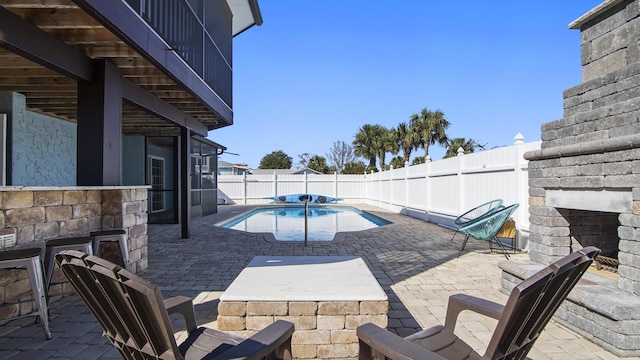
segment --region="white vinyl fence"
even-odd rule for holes
[[[540,149],[541,141],[525,143],[517,136],[515,145],[455,157],[376,173],[357,175],[317,175],[313,174],[287,175],[278,174],[262,175],[218,175],[218,195],[227,204],[268,204],[272,202],[271,197],[278,195],[309,193],[341,198],[343,204],[367,204],[454,228],[453,220],[460,214],[482,203],[498,198],[503,199],[505,206],[519,202],[520,206],[512,216],[516,223],[519,247],[524,247],[529,227],[528,196],[528,163],[523,156],[524,152]]]

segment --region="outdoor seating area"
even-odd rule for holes
[[[377,229],[347,234],[342,240],[333,242],[315,242],[309,246],[288,242],[273,243],[265,242],[261,235],[217,228],[213,224],[247,210],[252,207],[230,206],[221,208],[218,214],[194,220],[192,239],[180,239],[180,225],[149,225],[149,268],[137,275],[161,288],[163,298],[185,296],[193,299],[197,326],[218,329],[218,307],[222,295],[255,256],[356,256],[362,258],[388,297],[388,331],[403,337],[444,322],[447,300],[452,294],[463,293],[504,304],[508,301],[500,283],[501,272],[497,264],[505,259],[500,253],[491,253],[483,242],[470,242],[465,253],[458,258],[459,245],[450,241],[453,230],[398,214],[368,209],[394,223]],[[52,303],[50,309],[50,326],[53,338],[46,340],[39,325],[34,323],[33,318],[24,318],[0,325],[0,357],[6,359],[36,358],[41,359],[117,359],[121,356],[102,334],[102,328],[78,296],[72,295]],[[552,319],[529,354],[532,359],[612,359],[617,357]],[[498,321],[463,312],[459,316],[456,331],[476,352],[484,353]],[[176,343],[186,341],[185,320],[180,316],[170,315],[170,320],[176,332]],[[293,358],[318,358],[318,354],[304,353],[293,347]],[[294,343],[302,339],[296,330],[292,337]],[[526,258],[526,254],[515,254],[513,259]],[[354,328],[349,330],[356,336]]]

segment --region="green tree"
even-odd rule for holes
[[[292,158],[282,151],[278,150],[264,156],[261,160],[259,165],[259,169],[290,169],[292,165]]]
[[[416,156],[412,161],[411,165],[416,165],[425,163],[425,157],[423,156]]]
[[[313,155],[309,160],[307,167],[325,174],[329,172],[329,167],[325,158],[321,156],[317,155]]]
[[[423,108],[419,114],[412,114],[410,118],[411,126],[414,127],[420,136],[420,140],[419,144],[424,148],[425,154],[425,159],[429,154],[429,146],[438,144],[446,147],[448,138],[447,139],[446,130],[450,124],[445,118],[445,116],[443,112],[439,110],[433,111],[426,108]]]
[[[346,163],[344,168],[342,172],[344,174],[362,174],[366,171],[366,167],[363,161],[352,161],[347,163]]]
[[[378,155],[380,169],[386,169],[385,160],[387,151],[393,154],[397,154],[398,150],[398,145],[395,138],[395,133],[385,127],[380,126],[378,130],[377,135],[374,139],[374,147],[377,151],[377,157]]]
[[[311,154],[309,153],[305,153],[298,155],[298,167],[300,168],[304,168],[308,167],[308,164],[311,157]]]
[[[457,156],[459,147],[463,149],[465,154],[474,153],[478,149],[484,150],[486,146],[481,144],[473,138],[468,139],[464,138],[455,138],[448,141],[448,147],[446,152],[444,158],[454,157]]]
[[[355,154],[369,160],[369,167],[375,167],[376,158],[378,154],[376,146],[377,138],[379,137],[381,125],[364,124],[358,131],[355,136],[353,143],[355,150]]]
[[[404,163],[408,162],[410,158],[411,154],[413,150],[418,148],[420,144],[420,138],[419,134],[414,127],[410,126],[406,122],[402,122],[394,129],[393,129],[396,141],[399,149],[402,150]]]
[[[337,172],[342,172],[346,164],[355,160],[355,155],[353,146],[344,141],[340,140],[335,142],[327,155],[328,162],[335,168]]]
[[[405,162],[402,156],[396,156],[392,158],[390,162],[390,166],[393,166],[394,169],[400,168],[404,167],[405,163]]]

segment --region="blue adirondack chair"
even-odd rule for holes
[[[479,240],[486,240],[490,242],[490,246],[492,242],[496,242],[503,251],[506,258],[509,258],[508,252],[502,243],[495,237],[511,214],[518,208],[519,204],[515,202],[515,204],[499,209],[487,215],[460,227],[458,231],[466,235],[458,255],[460,256],[470,236]]]
[[[454,221],[457,227],[455,232],[451,239],[452,242],[456,235],[459,231],[460,227],[468,225],[472,222],[477,220],[484,216],[488,215],[502,207],[503,199],[496,199],[479,205],[457,217]]]

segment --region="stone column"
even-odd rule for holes
[[[138,272],[148,267],[148,258],[147,215],[147,189],[119,189],[117,190],[106,190],[102,192],[102,229],[107,229],[118,228],[126,231],[129,254],[129,265],[132,272]]]

